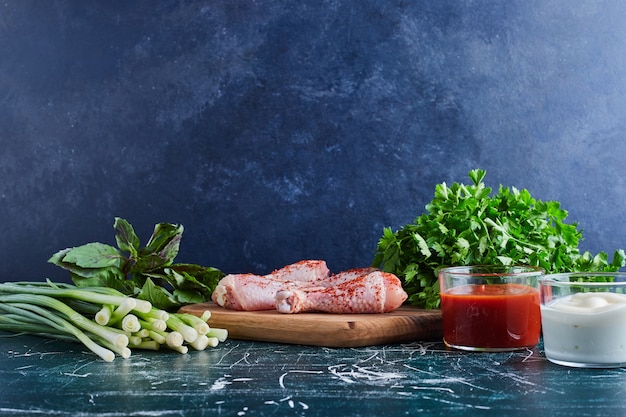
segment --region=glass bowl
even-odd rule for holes
[[[574,273],[548,274],[540,279],[542,327],[545,355],[550,362],[573,367],[606,368],[626,366],[626,273],[614,272],[578,272]]]
[[[542,268],[526,266],[479,265],[444,268],[439,271],[439,280],[444,343],[451,348],[473,351],[507,351],[531,348],[537,345],[540,337],[541,325],[538,279],[545,272]]]

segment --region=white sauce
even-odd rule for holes
[[[544,346],[546,357],[550,360],[576,366],[615,366],[626,365],[626,295],[606,292],[579,293],[558,299],[551,303],[541,306]]]

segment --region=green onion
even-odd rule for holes
[[[75,326],[58,316],[54,315],[47,315],[43,309],[38,306],[29,305],[29,308],[21,308],[25,305],[14,305],[2,302],[0,305],[0,309],[36,319],[43,324],[47,324],[50,329],[54,329],[74,336],[93,352],[106,361],[110,362],[114,360],[114,352],[100,345],[95,342],[83,332]],[[40,313],[40,317],[37,317],[37,313]]]
[[[205,335],[200,335],[195,341],[190,343],[189,345],[193,347],[194,349],[199,350],[203,350],[207,348],[208,347],[213,347],[217,346],[219,342],[217,338],[215,337],[208,337]]]
[[[113,310],[113,306],[109,305],[104,305],[95,315],[95,321],[99,324],[104,325],[108,325],[111,319],[112,314]]]
[[[145,320],[149,321],[154,320],[161,320],[166,321],[169,317],[169,313],[168,313],[164,310],[153,308],[150,311],[146,312],[136,312],[137,315]]]
[[[128,315],[132,310],[136,308],[137,304],[136,300],[132,298],[128,297],[116,308],[112,312],[109,321],[114,323],[120,321]]]
[[[227,338],[228,336],[228,332],[226,329],[216,328],[211,328],[207,334],[208,337],[213,337],[217,338],[220,342],[224,342]]]
[[[134,348],[142,349],[147,350],[159,350],[162,344],[154,340],[144,340],[139,343],[139,344],[131,346]]]
[[[58,288],[46,287],[35,285],[4,283],[0,285],[0,292],[11,293],[19,293],[23,294],[26,292],[32,294],[75,299],[100,304],[110,304],[118,306],[126,301],[129,297],[111,288],[100,287],[66,288]],[[136,305],[135,310],[139,312],[147,313],[151,311],[152,307],[151,303],[143,300],[136,300]]]
[[[176,346],[172,346],[166,345],[172,350],[174,350],[182,354],[186,354],[188,351],[188,347],[184,345]]]
[[[176,315],[180,319],[185,323],[195,329],[199,335],[205,335],[210,329],[206,321],[201,318],[191,314],[184,313],[180,313]]]
[[[145,320],[139,319],[139,322],[142,328],[147,330],[151,330],[164,331],[167,329],[167,325],[166,321],[158,319],[151,319]]]
[[[155,341],[160,344],[165,344],[166,342],[166,337],[160,332],[151,330],[150,332],[149,330],[149,338],[153,339]]]
[[[173,331],[166,334],[165,339],[165,345],[166,345],[171,348],[178,347],[182,346],[184,342],[184,338],[183,338],[182,334],[176,331]]]
[[[122,318],[121,327],[124,331],[129,333],[133,333],[137,332],[141,330],[141,326],[137,317],[131,314],[128,314]]]
[[[11,294],[9,295],[0,295],[0,303],[5,303],[7,304],[14,303],[23,309],[40,312],[41,308],[34,309],[35,306],[46,307],[53,309],[64,315],[77,327],[97,335],[119,347],[124,347],[128,345],[128,336],[115,332],[88,319],[58,300],[48,296],[43,295],[21,294]],[[53,317],[53,315],[48,315],[47,318]]]
[[[149,337],[149,330],[144,328],[141,328],[136,332],[132,335],[134,336],[142,338],[142,339],[145,338]]]
[[[224,329],[211,328],[206,322],[210,316],[209,311],[200,317],[179,313],[171,313],[155,308],[148,302],[124,295],[115,289],[103,287],[77,287],[69,284],[55,283],[48,280],[44,283],[32,282],[0,283],[0,330],[23,334],[29,334],[69,341],[80,342],[105,361],[113,361],[116,355],[125,358],[130,357],[132,349],[158,350],[163,346],[183,354],[188,352],[190,346],[197,350],[213,347],[226,339],[228,332]]]
[[[179,315],[170,315],[170,316],[166,323],[171,329],[181,334],[184,340],[189,343],[193,342],[198,336],[198,331],[194,328],[186,324],[180,319]]]

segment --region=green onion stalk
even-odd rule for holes
[[[70,284],[47,282],[18,282],[0,283],[0,331],[29,334],[81,343],[105,361],[113,361],[116,356],[129,358],[133,349],[158,350],[162,347],[181,353],[187,353],[190,347],[196,350],[204,350],[226,340],[228,333],[226,329],[212,328],[207,323],[211,313],[207,311],[199,317],[190,314],[172,313],[153,307],[150,302],[127,296],[112,288],[102,287],[77,287]]]

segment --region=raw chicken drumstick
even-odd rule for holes
[[[381,313],[395,310],[406,300],[407,294],[402,288],[400,281],[395,275],[383,272],[375,268],[357,268],[331,275],[324,261],[308,260],[286,266],[267,275],[243,274],[230,274],[221,279],[212,295],[212,300],[218,305],[229,309],[243,311],[277,310],[284,313],[295,313],[309,311],[340,313]]]
[[[383,313],[392,311],[400,307],[407,298],[407,294],[402,288],[400,280],[394,275],[380,271],[367,272],[332,286],[322,287],[312,287],[283,289],[276,294],[276,309],[282,313],[321,312],[332,313]]]
[[[242,311],[275,310],[275,297],[277,292],[284,288],[316,285],[328,279],[330,273],[325,261],[311,260],[306,260],[289,265],[263,276],[252,274],[230,274],[221,279],[212,295],[212,299],[216,304],[229,309]]]

